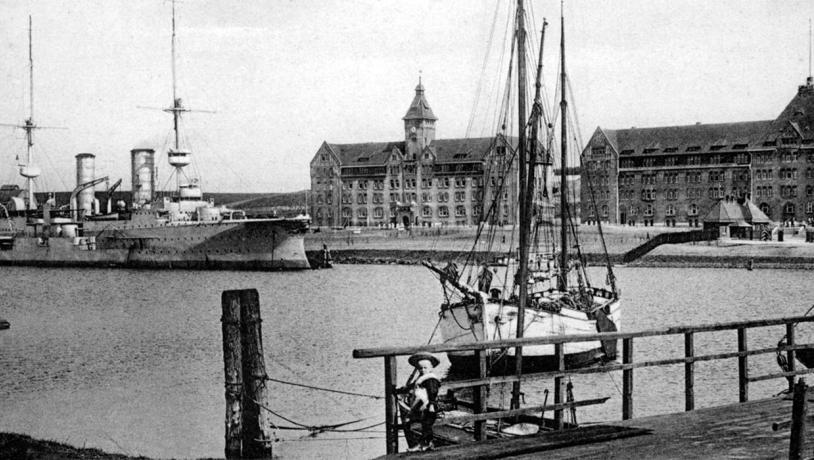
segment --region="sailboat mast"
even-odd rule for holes
[[[33,108],[34,104],[33,89],[33,33],[32,18],[29,14],[29,117],[25,122],[23,127],[26,132],[27,147],[26,164],[27,167],[31,166],[32,162],[33,132],[35,125],[33,119]],[[34,193],[33,188],[33,178],[28,175],[26,177],[26,186],[28,193],[28,209],[35,209]]]
[[[519,249],[520,249],[517,278],[519,285],[519,301],[517,319],[516,338],[523,338],[525,309],[528,295],[528,240],[530,227],[527,210],[530,204],[530,197],[526,196],[527,164],[528,160],[525,130],[526,126],[526,75],[525,46],[526,34],[524,22],[524,9],[523,0],[517,0],[517,38],[518,100],[518,159],[519,223]],[[520,395],[520,381],[513,382],[513,391],[511,404],[513,408],[519,407]],[[518,375],[522,374],[522,347],[516,347],[516,371]]]
[[[172,112],[173,114],[174,128],[175,148],[176,150],[180,148],[178,123],[179,119],[179,103],[176,92],[177,90],[176,63],[176,32],[175,9],[175,1],[173,0],[172,5],[172,37],[171,52],[172,86],[173,108]]]
[[[567,123],[566,78],[564,45],[565,39],[564,15],[561,15],[561,42],[560,46],[561,60],[561,80],[560,84],[561,94],[560,110],[561,120],[561,142],[560,187],[560,199],[561,243],[559,289],[563,291],[567,290],[568,254],[568,242],[567,215],[568,211],[567,204]]]
[[[526,186],[526,194],[528,202],[526,209],[527,215],[526,219],[529,226],[531,225],[535,204],[535,180],[537,160],[537,153],[539,130],[539,123],[543,110],[541,97],[543,57],[543,53],[545,34],[545,30],[548,24],[544,17],[542,27],[538,58],[538,62],[535,80],[535,92],[531,118],[530,122],[531,128],[531,134],[529,144],[529,161],[528,176]]]

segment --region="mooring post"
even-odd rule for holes
[[[737,329],[738,337],[738,350],[739,354],[738,358],[739,376],[739,402],[748,402],[748,366],[747,345],[747,332],[745,328],[741,327]]]
[[[225,421],[225,459],[236,459],[241,458],[242,396],[242,368],[240,322],[240,304],[238,291],[223,291],[222,296],[222,329],[226,408]]]
[[[685,411],[690,411],[694,410],[694,361],[690,361],[685,363]],[[690,359],[694,357],[694,334],[691,332],[686,332],[684,338],[685,358]]]
[[[787,345],[791,346],[795,345],[795,328],[793,323],[786,323],[786,329]],[[787,354],[788,372],[795,372],[795,350],[788,350]],[[794,376],[788,379],[789,389],[791,392],[794,387]]]
[[[397,422],[398,406],[397,393],[396,395],[397,370],[396,355],[388,355],[384,357],[385,412],[386,432],[386,454],[393,454],[398,453],[398,426]]]
[[[485,413],[487,410],[487,387],[485,384],[481,384],[475,389],[474,396],[474,411],[476,414]],[[478,375],[481,380],[486,379],[487,373],[486,350],[475,350],[476,356],[478,361],[479,371]],[[475,421],[475,431],[474,435],[476,441],[486,440],[486,425],[485,421]]]
[[[633,369],[627,369],[623,369],[623,390],[622,401],[623,405],[622,410],[622,416],[623,420],[627,420],[633,418]],[[632,364],[633,360],[633,338],[623,338],[623,365],[628,364]]]
[[[554,378],[554,397],[556,406],[565,403],[565,380],[561,375]],[[555,351],[555,357],[557,364],[557,368],[559,372],[563,372],[565,369],[565,365],[563,347],[563,343],[554,343]],[[555,426],[556,430],[563,430],[564,413],[563,409],[559,408],[554,410]]]
[[[803,378],[800,378],[794,386],[793,393],[792,420],[790,437],[789,460],[799,460],[803,458],[803,452],[805,448],[805,429],[807,409],[807,387]]]
[[[270,428],[269,413],[260,406],[267,406],[266,382],[268,378],[265,367],[262,342],[259,296],[256,289],[237,290],[240,301],[241,313],[241,343],[242,347],[244,388],[243,405],[243,431],[242,435],[243,453],[244,458],[272,458],[272,439],[269,432]]]

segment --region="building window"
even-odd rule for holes
[[[654,215],[653,206],[649,204],[645,206],[644,212],[644,216],[652,216]]]
[[[607,218],[609,214],[609,209],[608,205],[603,205],[601,208],[601,212],[603,217]]]
[[[424,206],[423,208],[422,206],[422,217],[426,218],[430,218],[432,215],[432,208],[428,206]]]
[[[448,217],[449,215],[449,211],[447,207],[445,206],[440,206],[438,209],[438,213],[439,217]]]
[[[380,219],[384,217],[384,213],[383,208],[379,207],[373,209],[373,217],[377,219]]]
[[[363,193],[360,193],[357,197],[357,204],[366,204],[367,202],[367,195]]]
[[[806,214],[814,214],[814,202],[809,201],[809,202],[806,203]]]
[[[666,206],[666,210],[665,212],[666,216],[675,216],[675,209],[674,205],[670,204]]]
[[[466,210],[465,206],[459,205],[460,206],[456,206],[456,208],[455,213],[456,217],[465,217],[466,215]]]
[[[791,215],[795,214],[796,209],[795,208],[795,204],[793,203],[786,203],[783,210],[784,214],[791,214]]]
[[[367,208],[358,208],[357,211],[357,216],[362,219],[367,218],[368,212],[367,213]]]
[[[695,204],[690,204],[688,208],[688,215],[691,216],[697,216],[698,214],[698,206]]]

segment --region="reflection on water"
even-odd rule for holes
[[[0,430],[131,454],[161,457],[222,457],[224,412],[220,301],[222,290],[256,287],[260,294],[267,369],[274,378],[374,395],[382,395],[382,360],[353,360],[353,348],[426,343],[436,323],[441,294],[436,280],[422,267],[351,265],[330,270],[295,273],[99,270],[0,268],[0,316],[11,321],[11,329],[0,332]],[[619,268],[618,273],[623,296],[623,330],[655,329],[669,326],[800,315],[814,302],[814,288],[807,281],[811,272],[758,270]],[[358,427],[384,420],[381,400],[312,391],[270,382],[270,405],[276,411],[306,425],[366,419]],[[286,458],[358,458],[383,454],[384,445],[382,427],[358,433],[325,433],[313,439],[302,432],[279,431],[275,453]],[[683,365],[635,371],[635,415],[683,410]],[[737,361],[731,360],[697,364],[696,407],[737,401]],[[620,419],[620,373],[574,378],[575,399],[611,396],[605,405],[579,411],[579,422]],[[675,357],[683,352],[682,336],[635,340],[636,360]],[[695,336],[697,353],[737,350],[735,330]],[[772,346],[783,334],[782,327],[749,331],[750,347]],[[782,389],[785,380],[751,384],[751,398],[773,394]],[[775,372],[774,356],[749,357],[753,374]],[[550,381],[525,385],[526,403],[542,403],[542,393]],[[508,401],[510,388],[495,386],[490,393],[492,403]],[[410,373],[406,362],[400,362],[399,382]],[[797,339],[801,342],[814,342],[814,335]]]

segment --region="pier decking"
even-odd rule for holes
[[[679,413],[638,418],[613,423],[614,430],[605,425],[587,426],[575,430],[555,432],[519,439],[500,439],[438,448],[432,451],[388,455],[380,458],[440,459],[465,458],[469,460],[497,458],[539,458],[543,451],[546,459],[560,459],[583,458],[587,459],[630,458],[789,458],[790,429],[772,430],[772,422],[791,420],[792,400],[779,396],[773,398],[758,400]],[[806,427],[807,439],[814,440],[814,424],[809,422]],[[814,392],[808,392],[809,402],[814,400]],[[814,452],[810,446],[805,452]]]

